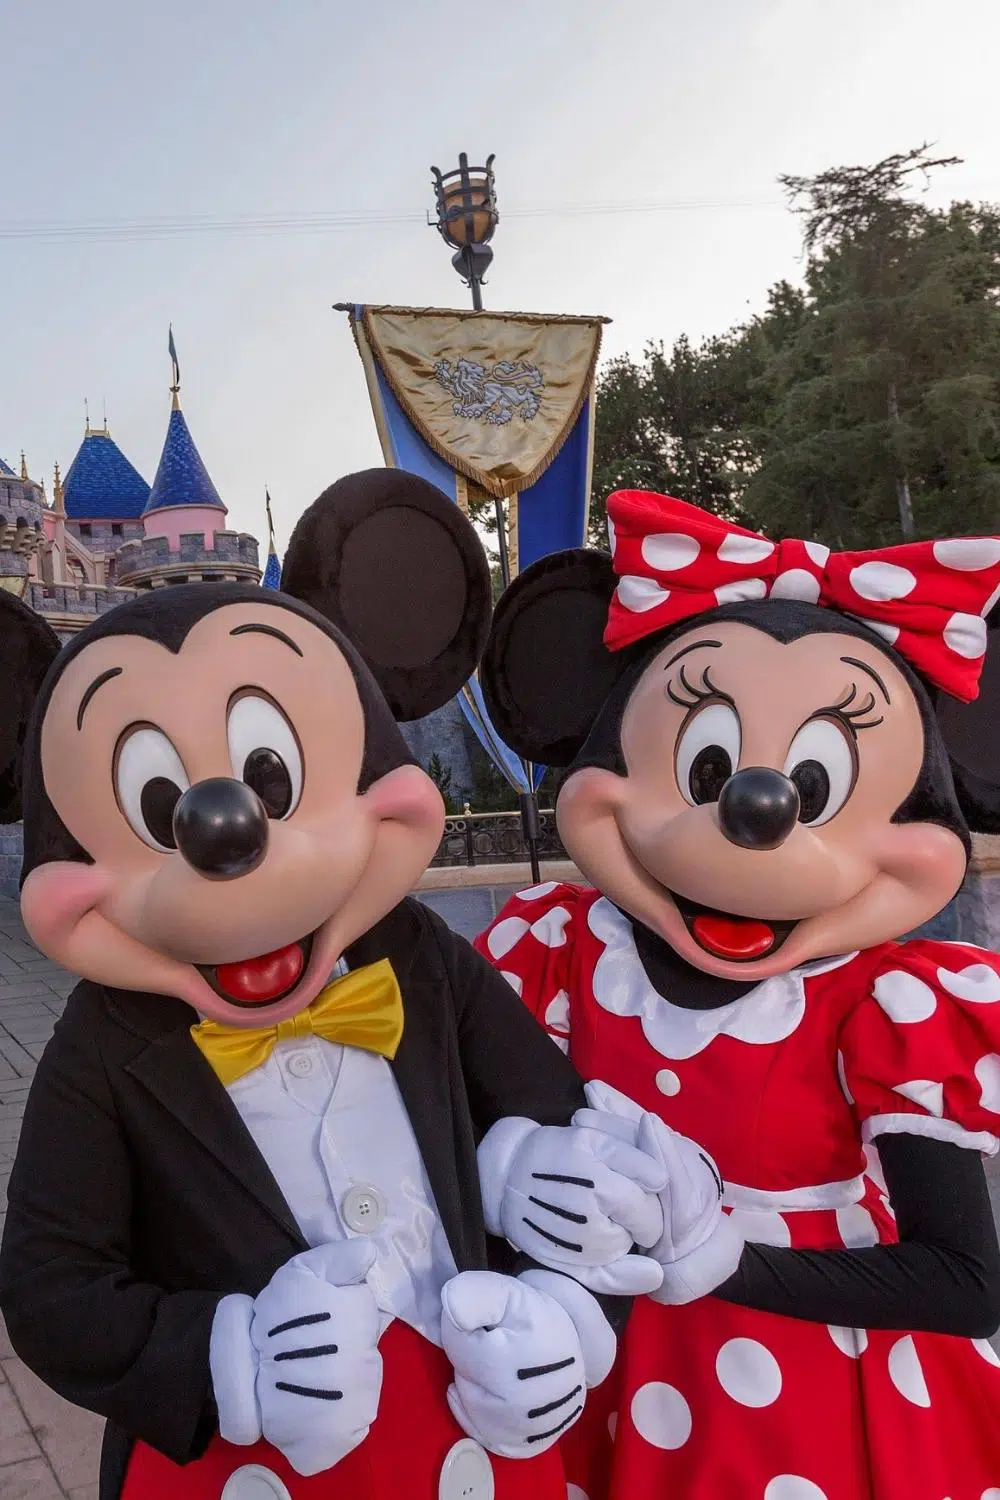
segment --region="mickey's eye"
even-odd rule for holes
[[[695,805],[717,801],[724,784],[733,774],[739,763],[741,748],[741,725],[735,709],[728,703],[714,702],[694,714],[680,736],[676,747],[675,760],[677,783],[686,800]]]
[[[235,699],[230,708],[227,727],[230,755],[234,774],[245,782],[259,797],[269,817],[279,819],[287,817],[297,807],[301,794],[304,774],[301,751],[296,736],[284,715],[270,699],[250,693],[245,693]]]
[[[832,718],[818,717],[807,722],[798,732],[790,748],[783,771],[797,788],[800,800],[799,822],[819,826],[831,820],[842,808],[850,796],[857,778],[858,767],[857,752],[851,733]]]
[[[118,804],[133,831],[150,847],[162,852],[169,852],[177,847],[172,825],[174,808],[190,783],[176,749],[162,731],[150,725],[139,725],[128,731],[119,743],[115,756],[114,781]]]

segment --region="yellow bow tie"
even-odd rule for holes
[[[227,1087],[265,1062],[278,1042],[317,1036],[336,1043],[377,1053],[391,1060],[395,1056],[403,1031],[404,1020],[401,993],[391,963],[387,959],[351,972],[327,985],[307,1009],[271,1027],[243,1028],[206,1019],[190,1029],[194,1041],[223,1084]]]

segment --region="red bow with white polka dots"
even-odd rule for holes
[[[685,502],[646,491],[619,491],[608,498],[608,515],[614,567],[618,580],[603,641],[613,651],[724,603],[767,598],[786,598],[822,605],[859,619],[884,638],[930,682],[963,702],[976,698],[988,635],[984,618],[1000,597],[1000,536],[911,543],[880,551],[833,553],[821,544],[792,539],[775,543]]]

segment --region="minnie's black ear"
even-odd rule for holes
[[[616,581],[609,556],[590,550],[578,549],[549,555],[528,568],[509,587],[497,605],[492,632],[480,670],[480,680],[490,717],[505,743],[530,762],[556,766],[568,766],[582,746],[599,711],[627,663],[621,653],[611,653],[602,645],[609,605]]]
[[[941,694],[937,703],[937,715],[951,763],[959,804],[972,832],[994,834],[1000,833],[1000,611],[994,611],[989,620],[987,650],[977,700],[967,705]]]
[[[28,722],[43,679],[61,648],[59,639],[47,623],[11,593],[0,589],[0,824],[11,824],[22,817],[21,796],[23,749]]]
[[[397,721],[422,718],[454,697],[475,670],[489,632],[492,602],[490,572],[485,552],[472,525],[456,504],[429,482],[401,470],[375,469],[345,477],[330,487],[301,517],[290,540],[282,572],[281,589],[317,610],[354,644],[378,683]]]

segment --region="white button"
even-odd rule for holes
[[[258,1465],[248,1465],[240,1468],[231,1475],[221,1493],[220,1500],[292,1500],[289,1490],[278,1476],[268,1468]]]
[[[386,1206],[382,1196],[376,1188],[369,1186],[357,1186],[350,1189],[345,1195],[341,1205],[344,1221],[350,1229],[357,1233],[372,1233],[383,1221],[386,1214]]]
[[[443,1464],[439,1481],[438,1500],[494,1500],[495,1492],[494,1476],[490,1460],[485,1450],[473,1440],[466,1438],[456,1443],[449,1452]]]
[[[296,1053],[289,1058],[287,1063],[288,1069],[293,1075],[300,1078],[308,1076],[311,1072],[313,1067],[312,1058],[306,1053]]]

